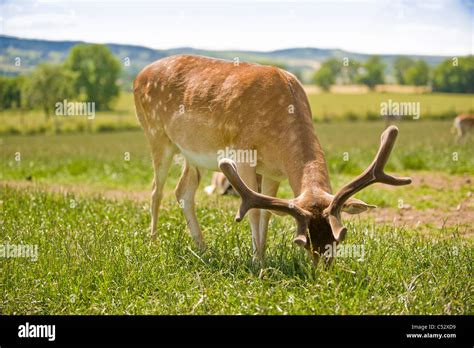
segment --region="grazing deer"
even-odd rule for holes
[[[453,130],[457,132],[456,140],[459,142],[467,135],[471,132],[474,127],[474,115],[472,114],[462,114],[457,116],[454,120],[453,126]]]
[[[237,195],[237,192],[233,188],[226,176],[220,172],[214,172],[211,179],[211,185],[205,187],[204,190],[208,195],[213,195],[211,194],[216,193],[219,195]],[[261,186],[262,176],[257,173],[258,192],[262,191],[261,190]]]
[[[274,67],[255,64],[230,62],[199,56],[180,55],[161,59],[144,68],[134,81],[134,93],[137,115],[151,147],[154,169],[154,177],[151,212],[152,217],[151,230],[152,240],[156,239],[157,219],[164,183],[174,154],[181,152],[185,159],[182,175],[175,191],[176,197],[180,202],[191,235],[199,247],[204,249],[205,245],[195,212],[194,198],[200,179],[200,168],[222,171],[243,199],[235,220],[240,221],[249,212],[254,256],[257,260],[263,260],[266,242],[270,211],[280,214],[288,214],[295,218],[297,226],[294,242],[306,249],[315,262],[324,251],[326,246],[343,241],[347,231],[341,220],[341,211],[357,214],[374,207],[350,196],[376,182],[392,185],[405,185],[411,183],[411,178],[396,178],[384,173],[383,168],[388,159],[399,130],[393,125],[382,133],[380,148],[373,162],[362,174],[333,195],[324,154],[313,128],[312,115],[307,97],[301,85],[292,74]],[[217,154],[225,148],[256,151],[258,160],[254,167],[250,162],[219,159]],[[279,182],[288,178],[295,199],[276,198]],[[261,192],[257,192],[257,173],[262,175]]]
[[[204,190],[208,195],[212,195],[212,194],[216,193],[220,195],[234,194],[235,191],[233,189],[230,183],[223,173],[219,172],[214,172],[211,179],[211,183],[210,185],[205,187]]]

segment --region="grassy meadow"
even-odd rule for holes
[[[40,112],[20,115],[17,111],[2,114],[2,160],[0,201],[2,209],[0,244],[19,244],[38,245],[38,261],[22,258],[0,258],[0,314],[472,314],[473,275],[472,264],[473,243],[472,224],[474,213],[472,201],[472,180],[474,172],[473,138],[457,144],[450,131],[452,120],[442,120],[444,114],[472,109],[472,97],[431,95],[418,96],[422,110],[422,119],[399,122],[400,134],[386,171],[414,177],[414,185],[397,188],[374,185],[359,193],[357,197],[380,207],[370,214],[345,219],[349,232],[344,244],[363,245],[364,257],[340,257],[331,268],[313,267],[305,253],[292,243],[296,223],[289,217],[276,217],[271,220],[266,261],[261,268],[252,263],[250,227],[247,222],[236,223],[233,218],[240,201],[235,197],[207,196],[202,189],[209,181],[211,173],[205,172],[197,196],[197,214],[209,249],[204,253],[199,252],[188,235],[184,219],[173,194],[181,169],[181,160],[177,156],[167,181],[159,223],[159,244],[150,245],[148,234],[152,172],[149,150],[142,132],[138,131],[130,95],[124,95],[118,102],[115,112],[100,113],[90,122],[91,132],[77,132],[87,120],[61,119],[61,134],[54,134],[52,120],[45,123]],[[381,98],[408,101],[409,95],[374,94],[356,96],[323,94],[310,97],[315,118],[315,129],[327,157],[333,188],[339,187],[366,168],[375,154],[384,123],[366,120],[367,110],[377,112]],[[284,181],[278,196],[291,197],[289,185]],[[359,122],[343,122],[351,112],[359,115]],[[321,122],[325,115],[331,115],[342,122]],[[430,105],[431,117],[423,117],[424,105]],[[401,224],[392,223],[392,218],[403,218]],[[409,215],[419,222],[410,224]],[[389,216],[384,220],[378,220],[379,215]]]
[[[335,120],[343,120],[354,121],[362,119],[375,120],[380,119],[380,107],[381,103],[391,100],[394,102],[417,102],[420,106],[420,118],[438,120],[442,119],[447,120],[451,120],[457,115],[461,113],[474,112],[474,99],[472,95],[466,94],[428,93],[424,94],[414,93],[386,93],[372,92],[361,94],[339,94],[331,93],[315,94],[309,95],[309,100],[312,107],[314,118],[318,120],[330,121]]]
[[[78,198],[70,195],[56,196],[39,192],[5,189],[2,195],[5,216],[3,242],[39,245],[38,262],[19,258],[2,260],[0,309],[3,314],[336,314],[436,314],[445,313],[452,314],[471,313],[472,285],[472,245],[462,238],[456,229],[444,231],[442,238],[428,238],[412,230],[356,222],[350,224],[351,233],[346,243],[362,243],[366,251],[363,259],[339,258],[332,269],[313,268],[302,251],[292,244],[294,224],[290,219],[273,219],[266,264],[261,270],[252,264],[250,234],[247,224],[236,224],[233,220],[234,210],[226,208],[228,197],[222,205],[205,200],[198,208],[198,217],[203,227],[210,251],[200,255],[187,236],[184,221],[177,205],[167,202],[160,220],[160,246],[150,246],[148,240],[148,207],[126,200],[114,203],[100,198]],[[70,199],[76,200],[75,208],[71,208]]]
[[[380,120],[380,106],[382,102],[418,102],[420,106],[420,120],[451,120],[460,113],[474,112],[474,97],[468,94],[438,93],[391,93],[372,92],[360,94],[341,94],[325,93],[308,95],[315,121],[325,122],[340,121]],[[139,129],[135,116],[133,94],[124,92],[115,102],[112,111],[98,112],[93,120],[88,120],[86,116],[78,117],[52,116],[47,120],[41,110],[19,110],[15,109],[0,112],[2,119],[0,126],[0,134],[37,134],[52,133],[99,132],[122,131]],[[412,117],[406,117],[408,122]]]

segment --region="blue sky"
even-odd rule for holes
[[[427,54],[449,56],[473,54],[474,0],[446,0],[408,1],[402,0],[328,1],[268,1],[264,0],[216,1],[163,1],[141,0],[136,1],[78,0],[65,1],[49,0],[0,0],[0,33],[13,36],[57,40],[80,40],[102,43],[122,43],[148,46],[154,48],[192,47],[211,49],[270,50],[293,47],[340,48],[351,51],[366,53]]]

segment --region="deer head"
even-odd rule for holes
[[[384,167],[388,160],[398,134],[398,128],[392,125],[382,133],[380,147],[373,161],[365,171],[351,182],[344,186],[334,195],[315,187],[305,187],[301,194],[293,199],[284,199],[263,195],[250,189],[242,180],[238,174],[236,165],[231,159],[222,159],[219,163],[220,168],[241,197],[241,204],[235,219],[239,222],[250,209],[266,209],[279,214],[289,214],[296,220],[297,226],[294,242],[308,250],[314,261],[318,260],[320,255],[324,252],[326,245],[343,241],[348,229],[342,224],[341,211],[351,214],[357,214],[376,207],[352,197],[357,192],[374,183],[381,183],[397,186],[411,184],[411,178],[398,178],[384,173]]]

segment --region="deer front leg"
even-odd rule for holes
[[[263,260],[266,247],[267,234],[268,230],[268,226],[271,215],[270,211],[266,210],[260,210],[259,233],[259,239],[261,256],[259,254],[259,258]],[[261,194],[276,197],[280,182],[275,181],[266,176],[263,176],[262,183],[262,187]]]
[[[202,233],[199,225],[195,211],[195,194],[200,182],[200,174],[198,169],[194,166],[190,165],[186,159],[184,166],[183,172],[179,182],[175,190],[175,194],[179,204],[183,211],[191,236],[202,252],[206,249],[206,245],[203,239]]]
[[[252,209],[248,211],[249,217],[250,225],[252,233],[252,243],[253,249],[254,261],[261,262],[263,261],[263,256],[262,247],[260,243],[260,209]],[[237,163],[237,170],[241,178],[246,185],[251,189],[258,192],[258,184],[255,167],[251,167],[249,164],[243,163]]]

